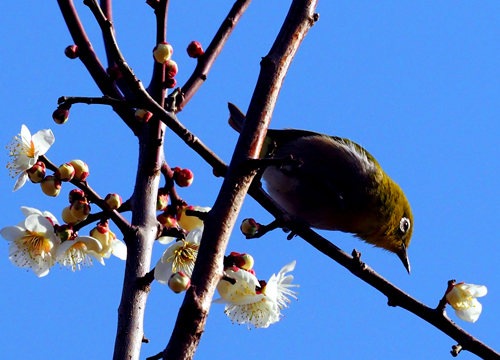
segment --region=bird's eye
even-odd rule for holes
[[[404,233],[406,233],[410,228],[410,220],[408,218],[404,217],[400,220],[400,230]]]

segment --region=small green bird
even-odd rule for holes
[[[413,230],[413,218],[410,206],[403,191],[384,171],[372,155],[361,146],[347,139],[304,130],[287,129],[281,130],[269,129],[260,157],[284,158],[289,155],[302,161],[302,165],[285,165],[281,167],[269,166],[262,174],[270,196],[289,213],[307,221],[313,229],[334,230],[350,233],[370,244],[397,254],[410,274],[410,265],[407,253]],[[229,124],[240,133],[246,116],[234,105],[229,103],[230,116]]]

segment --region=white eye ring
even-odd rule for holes
[[[410,220],[408,218],[404,217],[400,220],[400,230],[404,233],[405,233],[409,230],[411,225],[410,224]]]

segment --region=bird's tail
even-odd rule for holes
[[[235,105],[229,102],[228,104],[228,108],[230,113],[230,116],[228,120],[228,124],[235,130],[239,133],[241,133],[243,126],[245,122],[245,114]]]

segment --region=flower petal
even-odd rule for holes
[[[79,236],[73,241],[77,242],[81,242],[84,243],[88,250],[94,251],[98,253],[102,252],[102,244],[96,239],[92,237],[88,236]]]
[[[0,234],[4,239],[8,241],[13,242],[26,234],[26,229],[22,227],[18,226],[9,226],[1,229]]]
[[[28,175],[26,171],[22,171],[24,172],[21,172],[17,180],[13,189],[13,193],[14,192],[18,190],[23,187],[26,182],[28,178]]]
[[[178,238],[175,237],[167,236],[163,236],[158,238],[158,242],[164,245],[166,245],[172,242]]]
[[[43,216],[43,213],[39,210],[35,208],[23,206],[22,205],[21,210],[22,212],[25,217],[27,217],[31,215],[39,215]]]
[[[168,284],[168,282],[172,274],[172,263],[162,262],[161,258],[157,263],[155,268],[154,271],[154,276],[157,281],[162,284]]]
[[[127,256],[127,248],[125,244],[121,241],[117,239],[114,239],[111,241],[112,245],[112,254],[122,260],[126,260]]]
[[[472,305],[469,309],[465,310],[456,310],[455,312],[458,317],[463,320],[468,322],[472,322],[473,323],[477,321],[482,311],[482,305],[474,298],[471,303]]]
[[[31,133],[29,129],[23,123],[22,125],[20,134],[22,138],[22,140],[28,143],[30,142],[32,137],[31,138]]]
[[[9,247],[9,259],[15,266],[23,268],[29,268],[31,263],[31,260],[29,256],[28,252],[22,251],[21,252],[18,246],[15,242],[12,242]]]
[[[36,134],[33,135],[32,140],[36,150],[38,156],[44,155],[50,147],[55,141],[55,138],[52,131],[49,129],[39,130]]]

